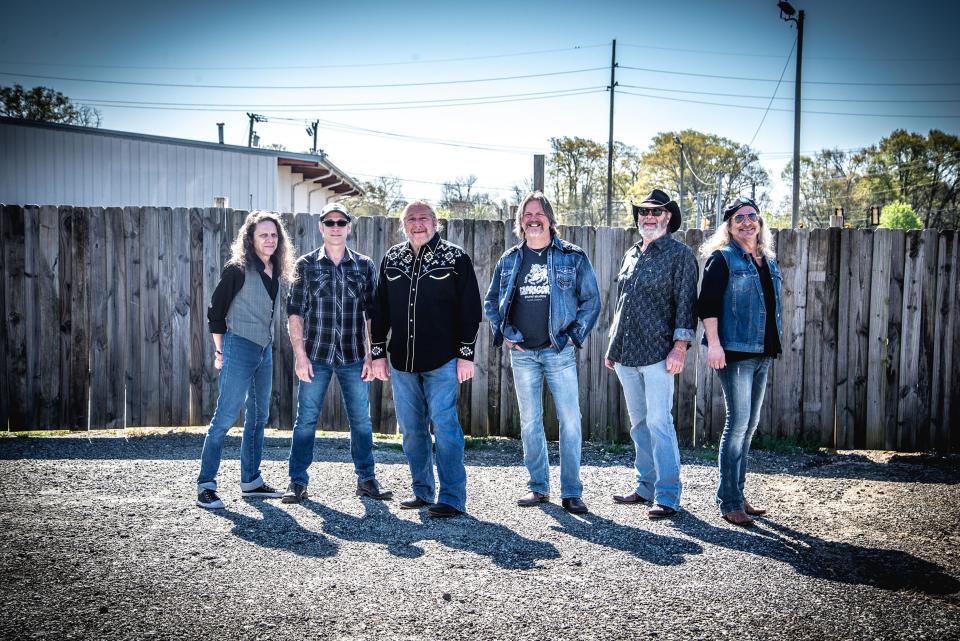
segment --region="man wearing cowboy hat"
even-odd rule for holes
[[[631,422],[631,434],[635,447],[636,487],[631,493],[612,497],[619,504],[652,505],[647,514],[650,519],[673,517],[679,509],[681,489],[679,450],[671,412],[673,402],[674,376],[683,370],[685,353],[695,334],[698,267],[693,250],[670,235],[681,226],[681,212],[678,205],[663,190],[655,189],[640,203],[633,206],[633,216],[642,239],[627,251],[617,278],[618,295],[605,362],[607,367],[615,370],[622,385]]]

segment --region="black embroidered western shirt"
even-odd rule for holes
[[[692,250],[686,245],[667,234],[653,242],[645,251],[641,251],[642,239],[626,253],[617,279],[618,297],[610,332],[610,342],[606,356],[616,362],[633,367],[645,366],[664,360],[677,340],[692,342],[695,338],[698,265]]]
[[[471,259],[463,249],[436,234],[416,254],[408,241],[390,248],[381,262],[373,317],[371,354],[373,359],[384,358],[389,350],[392,367],[405,372],[426,372],[437,368],[454,358],[474,361],[475,344],[481,318],[481,304],[478,284]],[[387,347],[388,331],[391,336]]]
[[[332,366],[353,364],[366,356],[365,339],[366,335],[365,318],[372,319],[374,294],[376,282],[376,266],[370,258],[347,248],[339,264],[334,264],[326,255],[323,246],[301,257],[296,261],[295,282],[290,288],[287,299],[287,313],[303,317],[305,350],[309,358]]]

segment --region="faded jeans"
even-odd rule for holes
[[[466,473],[464,461],[464,437],[457,413],[457,396],[459,387],[455,358],[438,368],[424,372],[403,372],[391,367],[391,377],[398,424],[402,435],[403,450],[407,458],[412,479],[412,489],[415,496],[430,502],[434,500],[435,488],[433,440],[427,424],[432,424],[436,447],[436,477],[439,481],[439,494],[436,500],[462,511],[466,509]]]
[[[759,415],[764,396],[767,378],[772,357],[757,357],[729,364],[717,371],[724,397],[726,409],[726,421],[719,448],[719,461],[720,481],[716,498],[722,514],[744,510],[744,487],[750,444],[759,422]]]
[[[342,393],[348,416],[350,428],[351,455],[359,483],[375,478],[374,467],[372,424],[369,414],[368,383],[361,379],[363,360],[348,365],[334,366],[312,360],[314,376],[311,382],[299,381],[297,401],[297,417],[294,425],[288,465],[291,482],[305,485],[309,483],[308,467],[313,461],[316,427],[321,413],[326,392],[334,374],[336,374]]]
[[[678,442],[671,412],[673,403],[674,377],[667,371],[665,360],[653,364],[639,367],[630,367],[617,363],[614,367],[622,386],[631,422],[631,436],[635,446],[636,493],[643,498],[656,504],[679,510],[681,492],[680,465]]]
[[[222,450],[226,434],[236,421],[243,407],[245,411],[240,456],[240,484],[243,491],[253,490],[264,484],[260,471],[265,426],[269,416],[272,385],[272,343],[262,346],[227,331],[222,340],[223,362],[219,377],[219,391],[216,408],[203,444],[200,471],[197,482],[198,492],[206,489],[217,490],[216,476],[221,462]]]
[[[511,350],[510,355],[521,420],[521,434],[525,464],[530,476],[528,487],[531,491],[546,495],[550,494],[550,477],[547,444],[543,422],[543,383],[545,378],[555,403],[560,427],[559,437],[561,498],[582,497],[582,486],[580,468],[582,440],[576,356],[573,344],[569,344],[559,353],[551,346],[536,350]]]

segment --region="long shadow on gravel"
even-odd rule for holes
[[[258,519],[225,509],[221,510],[210,510],[211,514],[233,522],[234,526],[230,533],[239,538],[266,548],[286,550],[302,556],[322,558],[336,556],[340,545],[321,534],[307,530],[285,511],[261,499],[252,499],[244,502],[255,506],[261,513],[262,518]]]
[[[621,524],[592,513],[577,517],[566,512],[562,507],[552,504],[542,504],[540,508],[556,520],[559,525],[550,527],[554,530],[596,544],[627,552],[647,562],[659,565],[678,565],[684,562],[686,555],[700,554],[703,550],[702,546],[692,541],[676,537],[660,535],[641,529]]]
[[[791,565],[801,575],[848,584],[866,585],[889,591],[908,591],[940,596],[953,594],[960,591],[960,582],[944,572],[942,567],[902,551],[863,547],[843,542],[834,542],[801,532],[767,519],[758,519],[756,527],[749,529],[714,526],[686,512],[672,523],[677,530],[706,543],[769,558]]]
[[[351,515],[310,500],[302,504],[324,520],[323,530],[326,534],[344,540],[385,545],[390,553],[398,557],[415,558],[424,555],[424,549],[415,543],[422,541],[434,540],[448,547],[488,557],[499,567],[511,569],[531,569],[536,567],[537,561],[560,558],[560,554],[554,545],[525,538],[502,525],[478,520],[468,515],[449,520],[439,521],[420,513],[421,523],[415,523],[396,517],[383,502],[363,498],[365,514],[361,517]]]

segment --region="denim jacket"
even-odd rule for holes
[[[547,265],[550,290],[549,325],[548,331],[552,346],[559,351],[565,347],[568,337],[577,348],[581,347],[598,319],[600,308],[599,292],[595,273],[589,259],[580,247],[554,236],[547,252]],[[525,340],[519,331],[508,322],[509,314],[522,261],[523,241],[504,253],[498,261],[484,303],[484,312],[491,325],[495,346],[501,345],[504,338],[515,343]]]
[[[732,242],[720,249],[729,270],[729,281],[723,297],[722,313],[718,321],[718,333],[721,345],[727,350],[756,353],[763,353],[766,318],[766,308],[759,272],[750,254],[742,249],[737,243]],[[775,296],[776,322],[778,334],[782,337],[781,307],[781,293],[782,277],[777,261],[768,257],[767,260],[771,276]]]

